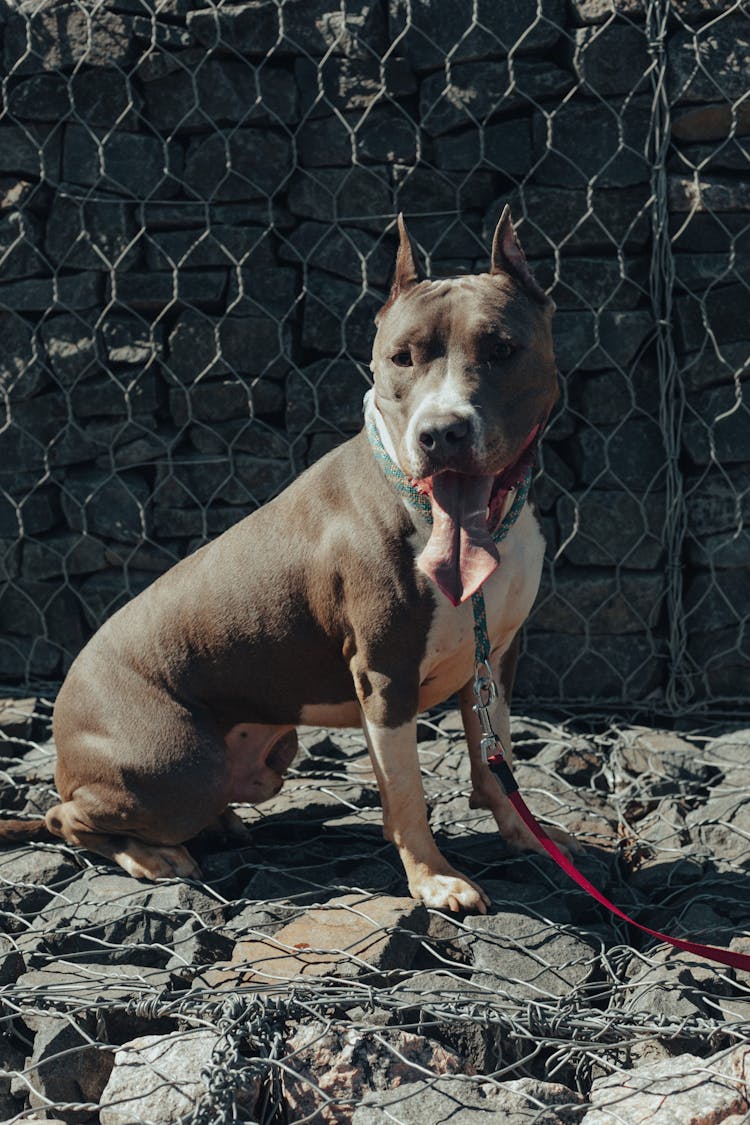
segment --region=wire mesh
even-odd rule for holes
[[[548,858],[508,853],[488,812],[468,809],[468,770],[459,713],[444,709],[420,724],[420,760],[433,832],[448,860],[480,882],[494,903],[488,916],[444,915],[409,899],[396,851],[383,840],[377,790],[361,732],[307,729],[284,791],[265,805],[236,808],[250,839],[203,838],[190,845],[204,872],[202,881],[139,882],[82,850],[40,843],[0,853],[0,1110],[3,1119],[120,1122],[380,1122],[467,1121],[572,1122],[745,1120],[748,1112],[747,1063],[750,992],[743,974],[679,953],[634,932],[561,877]],[[537,814],[575,834],[586,849],[580,865],[615,901],[648,925],[748,951],[750,908],[747,884],[748,729],[692,729],[681,734],[603,720],[565,724],[520,717],[513,721],[518,780]],[[12,701],[3,708],[0,780],[5,807],[36,814],[54,801],[49,703]]]
[[[186,0],[46,0],[0,6],[3,46],[0,134],[0,379],[4,404],[0,472],[0,682],[53,689],[88,636],[117,607],[196,546],[230,526],[359,427],[376,311],[386,291],[395,251],[394,214],[403,209],[429,271],[440,276],[486,268],[489,236],[502,203],[510,200],[529,260],[558,305],[555,330],[563,399],[547,435],[536,493],[549,548],[542,591],[527,632],[518,692],[525,699],[581,707],[596,701],[665,713],[748,702],[745,512],[749,455],[743,387],[747,350],[747,10],[726,0],[538,1],[518,5],[389,0],[222,3]]]

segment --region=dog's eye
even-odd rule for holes
[[[494,344],[493,351],[495,356],[500,359],[506,359],[510,357],[515,350],[513,343],[507,339],[498,339]]]
[[[392,363],[398,367],[408,367],[412,366],[412,359],[410,351],[406,350],[403,350],[392,356]]]

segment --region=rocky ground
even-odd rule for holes
[[[378,796],[360,732],[302,731],[303,748],[282,794],[261,808],[238,809],[251,832],[246,844],[211,838],[195,842],[205,881],[140,884],[91,854],[43,843],[0,851],[0,1035],[0,1120],[94,1121],[107,1125],[217,1121],[400,1123],[636,1123],[699,1125],[750,1120],[750,979],[659,945],[606,914],[543,858],[509,855],[485,812],[468,810],[468,767],[456,712],[444,710],[420,726],[420,752],[433,829],[445,854],[489,891],[494,904],[488,917],[446,916],[410,900],[395,852],[382,838]],[[565,726],[519,718],[515,723],[518,781],[535,813],[576,833],[587,849],[580,866],[618,904],[650,926],[749,951],[750,731],[742,729],[680,733],[579,721]],[[53,802],[54,751],[45,701],[15,701],[0,709],[0,783],[5,813],[33,815]]]

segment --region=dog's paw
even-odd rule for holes
[[[549,855],[544,847],[522,822],[510,828],[505,827],[501,828],[501,834],[507,845],[515,851],[530,851],[543,855]],[[570,860],[574,854],[582,854],[584,850],[581,844],[572,836],[563,830],[545,824],[544,831],[557,846],[566,858]]]
[[[489,898],[479,886],[458,872],[452,871],[448,873],[434,873],[424,875],[410,883],[410,891],[413,897],[422,901],[426,906],[455,912],[468,911],[486,914],[490,902]]]
[[[126,838],[125,846],[113,853],[113,859],[123,867],[126,872],[135,878],[151,880],[162,878],[178,878],[201,879],[201,869],[184,846],[154,846],[145,844],[131,838]]]

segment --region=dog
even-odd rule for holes
[[[382,799],[384,834],[399,851],[411,895],[434,908],[486,912],[489,900],[478,884],[448,864],[430,833],[417,753],[416,715],[458,693],[471,762],[471,807],[491,810],[503,838],[513,847],[540,850],[481,758],[479,722],[473,708],[474,639],[471,594],[482,587],[498,698],[492,703],[492,723],[510,757],[509,707],[521,627],[536,596],[545,544],[531,504],[525,504],[499,550],[488,532],[510,507],[512,470],[541,434],[559,392],[550,325],[554,306],[532,276],[506,206],[494,231],[489,272],[438,280],[423,279],[402,215],[398,219],[399,240],[393,284],[376,324],[364,429],[304,472],[283,493],[164,574],[105,623],[74,660],[56,701],[52,726],[58,752],[56,783],[62,800],[45,815],[50,834],[112,859],[136,878],[199,877],[200,871],[184,844],[205,827],[231,818],[229,803],[260,803],[278,792],[297,750],[296,725],[362,726]],[[374,454],[373,440],[423,502],[419,510],[405,499]],[[549,830],[563,849],[574,846],[565,833]]]

